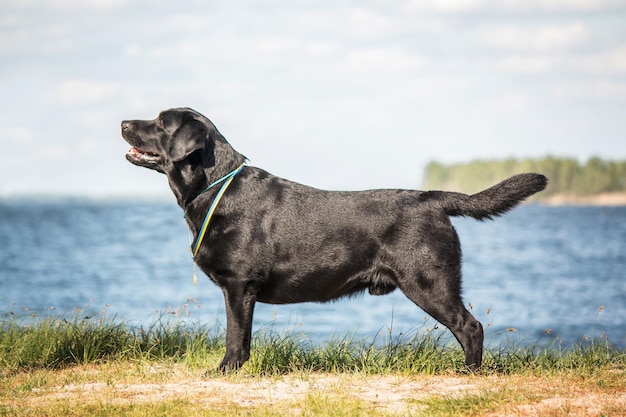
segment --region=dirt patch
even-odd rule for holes
[[[339,396],[346,395],[364,401],[385,412],[394,413],[403,413],[419,406],[415,401],[433,396],[457,397],[476,393],[482,388],[470,378],[437,376],[413,378],[398,376],[374,376],[313,374],[301,377],[295,376],[286,376],[278,378],[244,378],[234,381],[226,378],[208,379],[184,379],[173,382],[155,383],[94,383],[74,384],[34,390],[35,395],[29,402],[41,404],[60,401],[67,402],[77,401],[95,403],[142,404],[159,402],[178,398],[198,404],[212,406],[233,404],[242,407],[269,406],[278,403],[302,401],[307,395]]]
[[[33,389],[14,404],[19,409],[57,404],[96,404],[142,405],[180,400],[203,407],[227,409],[233,406],[240,408],[268,407],[291,411],[294,415],[300,414],[308,396],[318,397],[355,399],[384,414],[397,415],[428,413],[427,404],[434,401],[452,402],[469,398],[496,398],[496,402],[473,415],[512,416],[581,416],[626,415],[626,389],[620,384],[610,389],[580,386],[568,379],[532,377],[528,376],[420,375],[373,376],[354,374],[292,374],[280,377],[253,377],[245,376],[204,378],[199,375],[173,369],[156,370],[156,375],[147,375],[148,382],[139,383],[137,377],[111,382],[90,382],[98,379],[87,378],[84,383],[72,383]]]
[[[615,412],[606,414],[606,415],[622,416],[626,415],[626,394],[622,393],[604,394],[593,394],[587,393],[573,397],[562,397],[548,398],[532,404],[514,406],[511,410],[506,410],[504,413],[500,412],[496,415],[500,417],[519,416],[542,416],[547,415],[578,416],[582,417],[593,416],[605,416],[603,410],[609,408]],[[610,403],[610,407],[606,406]]]

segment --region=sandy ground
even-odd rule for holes
[[[419,414],[427,408],[423,400],[435,398],[460,398],[470,396],[478,396],[504,389],[517,390],[515,404],[503,404],[492,414],[479,415],[508,416],[601,416],[608,403],[610,410],[623,410],[622,416],[626,415],[626,388],[605,390],[580,388],[558,379],[549,379],[547,385],[545,379],[524,376],[367,376],[351,374],[310,374],[263,378],[257,377],[218,378],[208,379],[187,375],[172,375],[158,383],[84,383],[34,390],[32,394],[20,400],[19,408],[54,402],[82,402],[132,404],[156,403],[176,399],[181,399],[206,407],[225,407],[235,405],[239,407],[278,406],[282,409],[292,410],[295,416],[303,412],[297,406],[285,408],[285,404],[297,403],[310,395],[318,395],[330,397],[349,394],[350,398],[357,398],[384,413],[395,415]]]

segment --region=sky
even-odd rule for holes
[[[262,167],[271,173],[324,189],[420,188],[424,168],[429,161],[452,163],[480,159],[562,156],[585,160],[594,155],[609,159],[626,159],[626,0],[264,0],[176,0],[2,0],[0,10],[0,196],[55,195],[94,198],[173,198],[163,175],[128,164],[124,156],[129,147],[120,136],[120,122],[125,119],[154,119],[161,110],[180,106],[191,107],[209,117],[237,150],[247,156],[251,165]]]

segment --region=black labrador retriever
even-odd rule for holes
[[[480,367],[482,360],[483,327],[464,306],[461,295],[461,246],[448,216],[469,216],[481,220],[503,214],[528,197],[544,189],[547,183],[546,176],[530,173],[517,175],[474,195],[451,192],[403,190],[373,190],[353,192],[328,191],[317,189],[274,176],[259,168],[243,165],[247,158],[234,150],[210,120],[192,109],[177,108],[164,111],[154,120],[122,121],[122,136],[132,147],[125,156],[130,162],[165,174],[195,239],[192,250],[196,264],[223,290],[227,315],[226,353],[219,366],[221,370],[236,369],[249,359],[253,310],[255,302],[273,303],[324,302],[368,290],[372,295],[384,295],[398,288],[411,300],[452,332],[465,351],[465,364],[472,369]]]

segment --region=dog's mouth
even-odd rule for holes
[[[158,153],[147,151],[142,150],[135,147],[131,147],[126,155],[127,160],[132,163],[136,165],[145,166],[149,166],[156,165],[161,162],[161,157]]]

